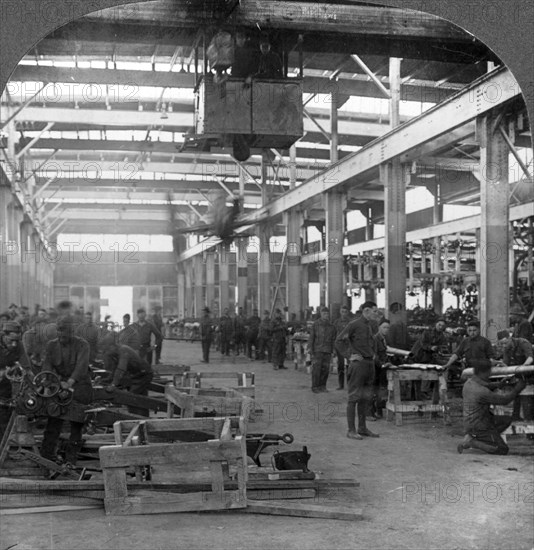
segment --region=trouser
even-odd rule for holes
[[[64,420],[56,417],[48,417],[47,424],[44,433],[40,452],[42,457],[54,461],[56,456],[57,446],[60,436]],[[66,461],[72,464],[76,464],[77,458],[77,454],[81,447],[82,443],[82,433],[83,423],[70,421],[70,435],[65,457]]]
[[[347,372],[348,394],[347,419],[349,431],[355,431],[355,421],[356,405],[357,403],[358,425],[358,431],[366,430],[366,415],[369,403],[372,396],[375,376],[374,363],[373,359],[363,359],[360,361],[350,361],[349,367]]]
[[[272,362],[275,367],[283,366],[285,359],[285,350],[286,344],[285,339],[279,339],[273,340],[271,354],[272,358]]]
[[[494,428],[486,430],[481,430],[469,432],[467,434],[473,438],[470,442],[470,446],[490,454],[505,455],[509,453],[509,448],[501,437],[501,433],[509,427],[512,421],[512,418],[508,416],[498,416],[494,418]]]
[[[235,335],[235,354],[239,354],[242,350],[245,355],[246,351],[246,336],[244,332],[236,332]]]
[[[152,363],[152,355],[153,357],[152,350],[150,344],[141,344],[140,347],[139,352],[139,356],[146,361],[150,366]]]
[[[340,388],[344,388],[345,384],[345,375],[346,371],[345,364],[346,360],[344,356],[338,352],[336,352],[337,357],[338,373],[338,380],[339,386]]]
[[[202,348],[203,360],[203,361],[207,363],[209,363],[209,355],[211,343],[211,340],[207,339],[201,341]]]
[[[220,348],[221,354],[225,355],[229,355],[230,349],[230,338],[229,338],[225,335],[221,334],[220,339]]]
[[[152,371],[149,371],[130,377],[127,388],[130,393],[147,396],[149,387],[153,377]],[[128,406],[129,413],[147,417],[149,416],[149,410],[140,407]]]
[[[317,389],[326,389],[327,379],[328,379],[331,360],[331,353],[321,352],[317,352],[313,354],[312,371],[312,390]]]
[[[266,352],[267,354],[267,360],[271,363],[272,352],[269,338],[260,337],[258,340],[258,358],[264,361],[265,357]]]
[[[255,354],[255,358],[259,360],[258,347],[258,339],[257,332],[256,334],[248,335],[247,340],[247,354],[250,359],[252,359],[252,350],[254,347]]]
[[[160,364],[161,362],[162,344],[162,342],[160,342],[160,343],[156,345],[155,352],[155,358],[156,364]]]

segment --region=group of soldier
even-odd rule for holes
[[[286,369],[285,365],[287,337],[293,326],[284,321],[282,311],[277,308],[272,319],[269,310],[264,310],[262,319],[258,314],[258,310],[254,309],[251,316],[246,317],[241,306],[235,317],[231,317],[228,308],[224,309],[221,317],[217,320],[212,320],[209,308],[205,307],[203,311],[203,316],[200,322],[200,333],[203,357],[201,362],[208,363],[211,346],[217,335],[219,352],[224,356],[229,356],[232,350],[237,355],[242,353],[252,360],[272,361],[274,370]]]
[[[143,307],[137,310],[137,322],[130,324],[129,314],[123,317],[124,326],[120,332],[113,331],[107,322],[104,326],[95,323],[90,312],[80,315],[69,301],[64,301],[51,311],[39,308],[35,316],[26,323],[20,323],[20,309],[13,303],[3,315],[0,330],[0,438],[6,429],[13,409],[10,373],[19,366],[35,374],[44,371],[51,371],[58,376],[62,390],[72,393],[73,401],[86,405],[92,401],[91,371],[90,365],[96,366],[100,360],[108,373],[104,378],[111,389],[118,387],[140,395],[146,395],[153,376],[152,363],[152,352],[156,350],[156,363],[160,362],[162,340],[160,308],[156,308],[150,321]],[[41,456],[56,461],[56,452],[63,421],[62,417],[48,416],[41,449]],[[82,423],[71,421],[70,437],[65,454],[65,460],[74,464],[81,444]],[[130,412],[148,417],[148,411],[140,408],[130,408]]]

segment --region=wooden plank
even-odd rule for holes
[[[427,412],[440,412],[443,410],[443,406],[440,404],[433,404],[428,402],[416,401],[405,401],[398,405],[396,404],[386,403],[386,408],[394,412],[406,413]]]
[[[181,419],[177,418],[169,419],[151,419],[144,421],[149,433],[156,434],[159,432],[178,431],[199,431],[214,432],[218,417],[207,417],[205,418],[193,418]],[[136,420],[128,421],[118,421],[122,432],[126,432],[132,429],[140,421]]]
[[[106,498],[115,499],[121,499],[126,497],[128,493],[125,469],[117,468],[104,468],[103,473],[104,483]]]
[[[219,437],[220,440],[230,440],[232,439],[231,428],[231,422],[230,418],[226,418]]]
[[[396,426],[402,426],[402,413],[400,409],[401,405],[401,394],[399,376],[399,372],[393,372],[393,386],[394,406],[395,422]]]
[[[131,445],[134,437],[138,435],[141,424],[141,422],[135,425],[132,429],[128,435],[126,439],[122,444],[122,446],[127,447]]]
[[[119,468],[123,467],[165,464],[172,464],[178,466],[190,466],[192,470],[195,464],[206,463],[212,460],[235,460],[240,454],[241,444],[239,435],[234,441],[221,441],[215,440],[199,443],[185,443],[153,444],[148,446],[130,447],[111,446],[101,447],[99,453],[102,468]]]
[[[39,513],[55,513],[59,512],[83,510],[98,509],[102,508],[102,504],[93,504],[89,505],[61,505],[37,507],[33,507],[16,509],[0,509],[0,516]]]
[[[221,495],[208,492],[204,492],[185,494],[143,492],[133,496],[122,499],[105,499],[105,506],[107,515],[126,515],[164,513],[200,511],[246,508],[246,499],[236,491],[233,492],[225,492]]]
[[[78,492],[74,494],[20,494],[3,495],[0,504],[1,510],[31,507],[39,507],[57,505],[87,505],[102,504],[104,499],[104,490],[97,496],[83,495]]]
[[[289,506],[283,502],[279,503],[274,501],[265,501],[257,502],[248,498],[246,509],[244,511],[248,513],[274,515],[316,518],[346,520],[357,520],[363,518],[362,509],[360,508],[339,507],[321,506],[323,505],[294,502]]]
[[[312,488],[310,489],[247,489],[247,499],[262,500],[296,499],[300,499],[315,498],[317,494],[317,490]]]

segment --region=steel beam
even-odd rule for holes
[[[392,130],[387,134],[324,170],[295,189],[276,199],[247,218],[252,222],[267,214],[275,216],[294,207],[319,194],[343,184],[355,181],[364,181],[367,175],[375,175],[379,165],[434,140],[442,134],[444,138],[441,145],[446,141],[446,134],[471,121],[479,115],[521,95],[516,81],[507,69],[501,68],[491,73],[483,76],[469,85],[457,94],[412,120],[403,124]],[[494,97],[495,89],[499,90],[499,98]],[[457,140],[457,134],[451,134],[450,139]],[[473,96],[478,101],[472,101]]]
[[[475,215],[436,224],[407,232],[406,237],[406,242],[420,241],[437,237],[466,232],[472,232],[481,227],[481,215]],[[343,247],[343,255],[355,255],[384,248],[384,238],[377,238],[370,241],[353,244]],[[534,202],[528,202],[518,205],[510,206],[510,221],[519,220],[534,215]],[[303,263],[306,261],[318,261],[317,259],[311,260],[306,259],[311,258],[315,255],[311,254],[303,257]],[[320,258],[319,254],[316,258]]]
[[[42,134],[49,131],[54,125],[54,122],[49,122],[38,134],[38,135],[33,137],[26,145],[15,154],[15,158],[18,159],[22,156],[38,142]]]
[[[371,79],[374,82],[385,98],[390,99],[391,96],[389,91],[385,87],[382,83],[373,72],[369,68],[358,55],[352,53],[351,57],[364,71]]]

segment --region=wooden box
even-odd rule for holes
[[[253,80],[252,105],[252,124],[254,139],[252,146],[261,148],[266,147],[288,148],[303,135],[303,116],[302,81],[294,79]]]
[[[178,389],[187,388],[200,388],[215,387],[221,389],[232,389],[255,400],[255,373],[251,372],[240,373],[236,372],[187,372],[183,374],[174,376],[174,384]]]
[[[196,416],[236,416],[243,417],[248,423],[255,409],[254,400],[237,391],[229,389],[177,388],[168,383],[165,389],[165,396],[168,402],[167,417],[172,418],[176,406],[180,408],[182,418],[192,418]]]
[[[205,75],[200,85],[196,99],[195,120],[195,130],[197,134],[252,134],[252,87],[244,87],[244,79],[230,78],[223,83],[219,84],[214,83],[212,75]]]
[[[115,445],[100,447],[99,454],[104,477],[105,497],[104,503],[107,515],[120,515],[219,510],[247,507],[246,490],[247,463],[245,437],[240,430],[243,424],[238,418],[199,418],[195,419],[158,419],[143,421],[121,421],[114,424]],[[202,490],[195,490],[194,484],[191,491],[178,493],[162,491],[160,483],[158,491],[151,490],[151,484],[159,474],[171,488],[175,481],[181,482],[185,479],[193,480],[198,484],[203,475],[209,482],[207,491],[205,484],[200,486]],[[135,491],[129,491],[126,472],[133,467],[138,474],[141,470],[153,472],[150,481],[146,481],[146,489],[136,487]],[[194,441],[153,442],[163,437],[174,437],[192,431]],[[204,433],[204,440],[198,441],[198,432]]]

